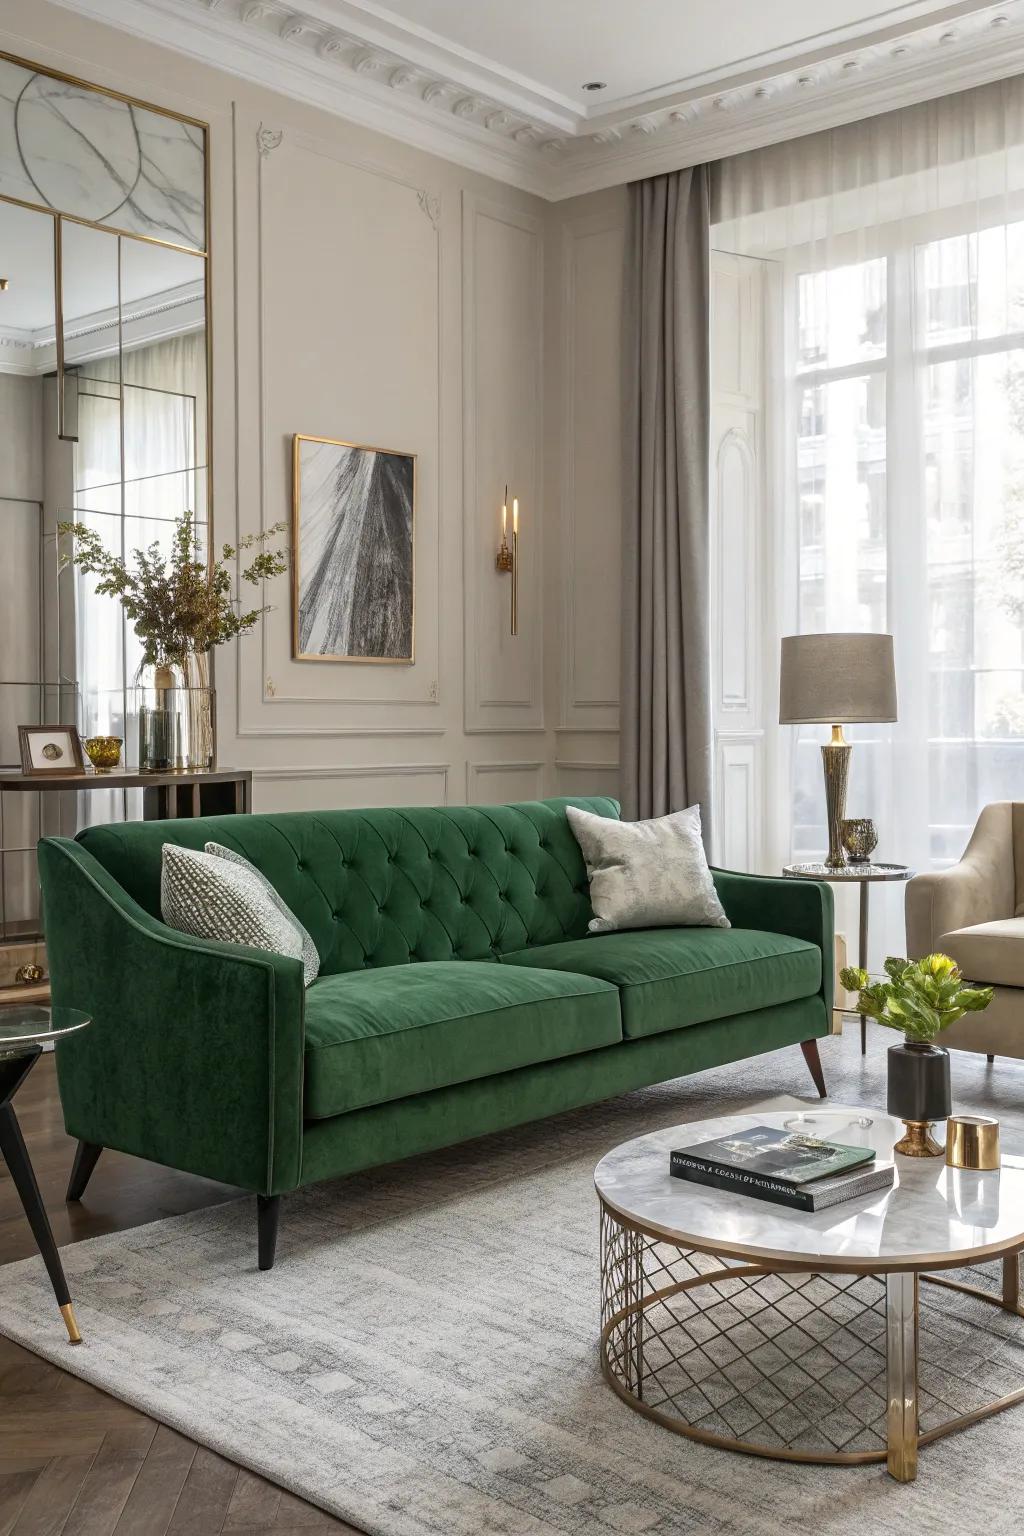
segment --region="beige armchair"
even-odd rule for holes
[[[951,955],[969,981],[994,987],[993,1001],[986,1012],[969,1014],[942,1034],[942,1044],[970,1051],[1024,1058],[1024,802],[997,802],[983,809],[960,863],[943,872],[918,875],[906,887],[906,928],[909,959],[937,951]]]

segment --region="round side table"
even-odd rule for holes
[[[66,1279],[35,1175],[14,1109],[12,1099],[31,1071],[47,1042],[58,1042],[64,1037],[89,1025],[92,1019],[86,1014],[70,1008],[33,1006],[0,1010],[0,1151],[8,1167],[48,1273],[71,1343],[78,1344],[81,1339]]]
[[[871,885],[894,881],[908,881],[916,872],[908,866],[894,863],[879,863],[849,864],[839,867],[821,863],[796,863],[783,866],[783,875],[787,877],[823,881],[839,885],[859,884],[859,953],[858,964],[864,971],[868,969],[867,951],[868,947],[868,893]],[[862,1055],[866,1054],[866,1018],[861,1014],[860,1021]]]

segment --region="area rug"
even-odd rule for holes
[[[753,1459],[687,1442],[631,1412],[602,1381],[598,1363],[598,1226],[592,1167],[602,1152],[631,1135],[703,1115],[801,1103],[803,1065],[797,1051],[786,1051],[414,1161],[293,1195],[285,1201],[277,1266],[267,1275],[254,1270],[254,1202],[243,1200],[67,1247],[63,1253],[86,1342],[68,1349],[39,1260],[0,1268],[0,1330],[41,1355],[375,1536],[748,1536],[791,1536],[794,1530],[874,1536],[937,1533],[983,1525],[989,1536],[1017,1528],[1024,1408],[922,1450],[919,1482],[897,1486],[881,1467],[810,1467]],[[862,1066],[853,1037],[824,1043],[823,1056],[837,1099],[880,1102],[882,1050]],[[1014,1065],[1007,1096],[1020,1105],[1024,1071]],[[980,1073],[974,1094],[977,1108],[993,1103]]]

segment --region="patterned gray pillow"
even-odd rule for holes
[[[591,904],[595,914],[588,927],[592,933],[660,926],[731,926],[718,898],[703,848],[699,806],[693,806],[660,818],[632,823],[617,821],[568,806],[565,811],[588,868]]]
[[[316,978],[320,960],[308,934],[259,871],[247,861],[225,849],[227,856],[164,844],[161,874],[161,908],[163,919],[170,927],[197,937],[248,945],[302,960],[306,987]],[[305,946],[312,948],[312,968]]]
[[[256,866],[239,853],[211,840],[204,845],[206,853],[226,860],[249,871],[263,886],[267,894],[281,912],[298,930],[302,938],[302,956],[304,968],[304,978],[307,988],[319,975],[320,957],[312,937],[277,892],[271,883]]]

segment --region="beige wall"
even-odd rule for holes
[[[618,336],[624,194],[617,191],[554,206],[344,121],[35,0],[4,0],[0,44],[5,50],[203,119],[211,128],[215,532],[227,539],[290,516],[290,434],[299,431],[417,452],[416,661],[412,667],[297,663],[290,656],[290,594],[283,580],[263,630],[220,656],[217,671],[221,762],[254,768],[256,809],[523,798],[551,792],[615,792],[618,613]],[[522,503],[520,636],[508,634],[508,579],[494,572],[498,509],[506,477]]]

